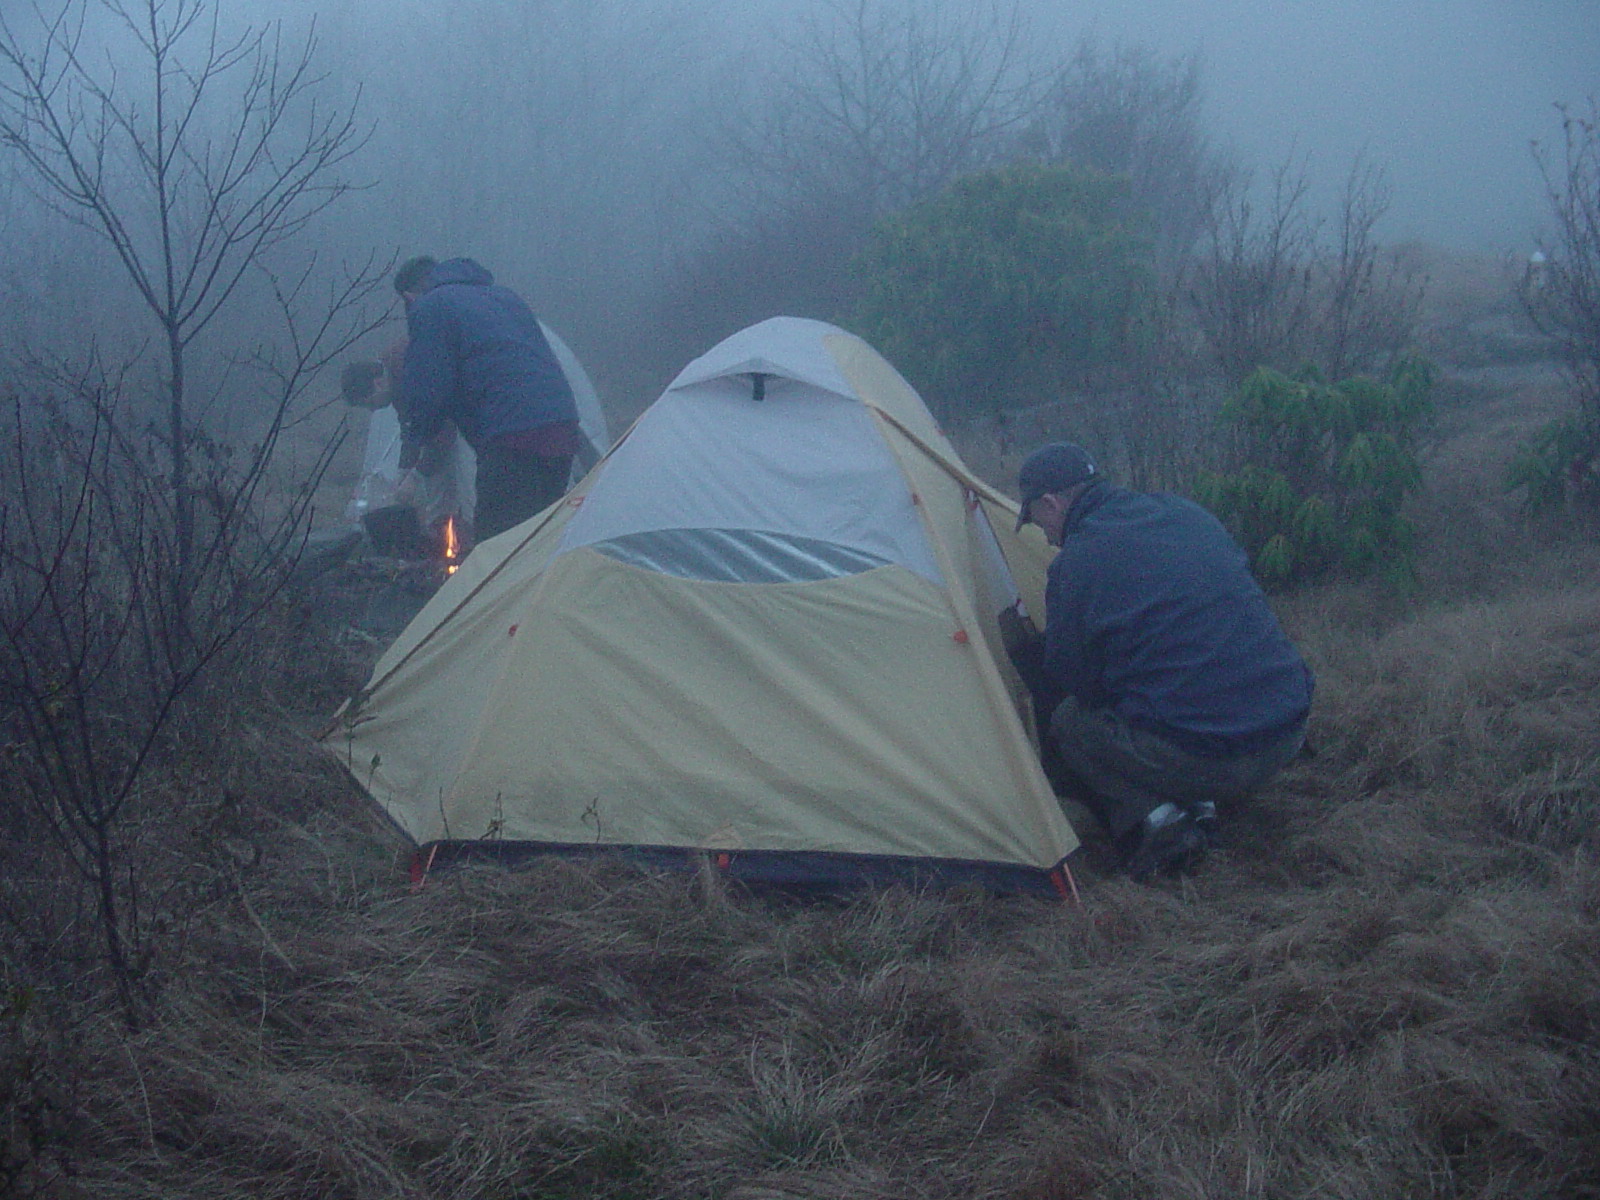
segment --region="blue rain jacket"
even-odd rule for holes
[[[1061,550],[1048,571],[1044,671],[1050,683],[1088,708],[1106,708],[1196,754],[1215,758],[1247,753],[1306,719],[1315,687],[1312,674],[1279,625],[1240,548],[1213,515],[1178,496],[1135,493],[1100,482],[1081,494],[1066,519]]]
[[[396,406],[407,440],[420,443],[451,421],[476,450],[497,435],[534,429],[551,423],[578,420],[572,391],[534,314],[514,292],[494,284],[492,273],[468,257],[438,262],[429,278],[429,287],[412,304],[407,315],[409,338]]]

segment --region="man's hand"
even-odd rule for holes
[[[1060,687],[1051,677],[1045,663],[1046,639],[1044,633],[1038,630],[1031,618],[1018,610],[1018,606],[1014,605],[1000,611],[998,618],[1002,641],[1016,671],[1041,709],[1041,722],[1048,724],[1048,715],[1060,698]]]

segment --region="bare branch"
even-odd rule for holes
[[[782,204],[826,194],[858,205],[864,227],[881,214],[936,191],[956,175],[992,162],[1003,136],[1027,119],[1040,97],[1042,76],[1026,67],[1024,27],[1018,5],[1001,1],[964,10],[895,0],[832,0],[802,19],[797,34],[783,42],[773,76],[754,115],[729,135],[732,158],[747,187]]]
[[[1545,186],[1548,209],[1555,228],[1542,247],[1545,258],[1538,272],[1530,272],[1522,287],[1524,306],[1537,327],[1559,343],[1578,399],[1580,419],[1593,430],[1600,431],[1600,102],[1591,96],[1585,109],[1558,106],[1563,136],[1556,154],[1535,143],[1534,152]],[[1600,432],[1592,440],[1600,446]]]
[[[215,0],[69,0],[39,23],[31,44],[0,14],[0,149],[15,150],[42,194],[109,243],[160,331],[165,374],[161,413],[130,410],[119,377],[47,367],[33,373],[48,388],[13,409],[12,436],[0,450],[0,737],[34,825],[56,844],[82,885],[126,1017],[138,1022],[152,950],[143,903],[128,863],[125,822],[150,772],[172,749],[172,728],[198,683],[253,624],[289,578],[308,527],[312,495],[337,443],[325,445],[309,476],[283,495],[267,493],[275,452],[311,380],[381,319],[367,310],[388,269],[374,260],[328,284],[315,253],[288,270],[274,258],[351,185],[337,174],[367,138],[350,105],[327,108],[318,101],[326,79],[315,70],[315,30],[291,46],[277,24],[225,36]],[[188,380],[190,346],[254,277],[263,280],[283,314],[282,344],[255,353],[269,383],[259,439],[243,454],[212,436],[195,414]],[[102,62],[90,52],[104,25],[121,45]]]

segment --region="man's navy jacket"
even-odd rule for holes
[[[1246,753],[1306,719],[1312,698],[1313,676],[1280,627],[1239,546],[1209,512],[1180,496],[1134,493],[1098,481],[1078,498],[1065,521],[1061,550],[1048,571],[1044,668],[1050,684],[1088,708],[1108,708],[1190,752],[1214,758]]]
[[[492,274],[469,257],[440,261],[431,272],[427,289],[411,304],[407,314],[409,337],[397,406],[407,439],[417,443],[437,433],[448,419],[476,449],[495,436],[578,419],[571,389],[534,314],[514,292],[494,284]]]

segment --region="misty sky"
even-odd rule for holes
[[[1389,239],[1421,238],[1464,249],[1507,249],[1524,245],[1543,217],[1540,184],[1528,143],[1560,132],[1552,103],[1600,92],[1600,0],[1061,0],[1051,18],[1068,37],[1092,30],[1107,42],[1134,41],[1173,54],[1197,50],[1202,57],[1209,110],[1218,134],[1237,148],[1243,161],[1267,168],[1293,154],[1308,155],[1322,198],[1335,192],[1353,156],[1362,150],[1388,170],[1396,198],[1384,234]]]
[[[1382,234],[1388,240],[1420,238],[1462,249],[1512,249],[1527,245],[1543,219],[1543,197],[1529,142],[1559,136],[1556,101],[1577,102],[1600,91],[1600,0],[1020,0],[1038,32],[1037,45],[1059,41],[1065,54],[1087,33],[1106,44],[1146,45],[1165,55],[1200,54],[1212,130],[1247,165],[1266,171],[1292,157],[1305,161],[1316,184],[1315,205],[1328,212],[1356,153],[1388,170],[1395,203]],[[820,0],[681,0],[680,10],[702,18],[700,32],[730,40],[757,37]],[[349,0],[253,0],[261,15],[346,8]],[[363,24],[384,8],[384,0],[360,5]],[[397,10],[412,8],[418,0],[385,0]],[[457,8],[471,10],[475,0],[454,0]]]

